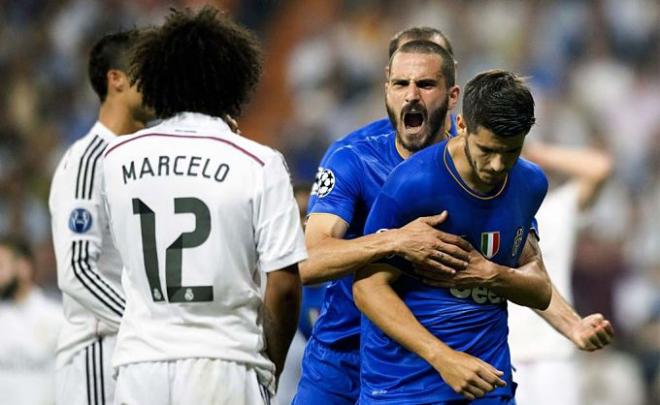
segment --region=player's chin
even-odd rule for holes
[[[428,131],[422,128],[416,128],[410,129],[405,127],[401,137],[403,146],[408,150],[412,152],[418,151],[424,148],[429,145],[429,141],[430,137]]]

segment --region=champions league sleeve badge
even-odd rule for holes
[[[317,174],[315,183],[312,190],[312,195],[316,194],[320,199],[326,196],[333,190],[335,183],[335,177],[333,172],[329,169],[325,169]]]
[[[68,223],[70,230],[76,233],[80,233],[81,234],[87,232],[91,228],[93,219],[91,213],[87,210],[83,208],[76,208],[71,212]]]

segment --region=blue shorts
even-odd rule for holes
[[[291,405],[354,405],[359,398],[360,384],[360,376],[359,349],[352,351],[337,351],[316,340],[313,336],[307,344],[302,361],[302,370],[297,392]]]

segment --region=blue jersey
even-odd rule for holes
[[[321,160],[317,171],[316,178],[318,180],[324,169],[330,156],[338,149],[343,146],[351,144],[362,140],[370,136],[380,135],[388,133],[394,130],[390,120],[386,117],[372,122],[360,128],[337,140],[332,144],[328,148]],[[454,114],[450,114],[450,119],[451,125],[448,132],[451,137],[457,134],[457,128]],[[314,187],[310,196],[308,203],[307,213],[311,213],[311,209],[317,198],[316,187]]]
[[[330,176],[331,182],[318,190],[317,199],[309,213],[329,213],[339,217],[350,225],[344,238],[349,239],[361,236],[369,210],[387,176],[403,160],[397,151],[395,145],[396,133],[392,130],[385,134],[367,137],[362,140],[339,148],[329,157],[323,170],[324,175]],[[360,314],[352,301],[352,290],[353,274],[328,283],[319,318],[314,327],[314,337],[328,346],[339,347],[355,350],[359,348]]]
[[[351,239],[362,236],[367,215],[384,181],[396,166],[403,161],[395,146],[396,135],[389,119],[383,119],[371,123],[339,140],[332,145],[321,162],[317,182],[310,198],[308,213],[326,213],[337,215],[350,225],[344,239]],[[328,283],[321,311],[313,332],[316,339],[330,346],[356,350],[359,348],[360,312],[353,303],[352,294],[353,274]],[[455,135],[456,126],[452,115],[452,124],[449,136]]]
[[[463,236],[490,260],[511,267],[516,267],[534,216],[547,191],[547,178],[537,166],[521,158],[516,162],[502,186],[489,195],[481,195],[471,190],[460,178],[446,146],[446,141],[418,153],[396,168],[386,182],[372,208],[365,227],[365,233],[372,233],[382,229],[398,228],[416,218],[437,214],[444,210],[449,211],[448,219],[438,227],[447,232]],[[429,287],[408,276],[411,264],[396,257],[387,261],[404,272],[392,286],[421,324],[442,341],[454,349],[480,358],[505,373],[503,377],[508,385],[488,392],[487,397],[513,396],[510,357],[507,341],[508,335],[506,301],[484,287],[465,289],[445,289]],[[361,347],[361,390],[360,403],[374,402],[398,404],[427,403],[462,399],[461,395],[454,392],[431,365],[417,355],[405,349],[386,335],[365,317],[363,317]]]

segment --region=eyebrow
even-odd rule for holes
[[[519,146],[510,148],[502,147],[500,148],[496,147],[492,147],[484,145],[477,144],[477,146],[483,150],[493,151],[496,152],[503,153],[507,153],[514,152],[520,149],[522,149],[522,146]]]

